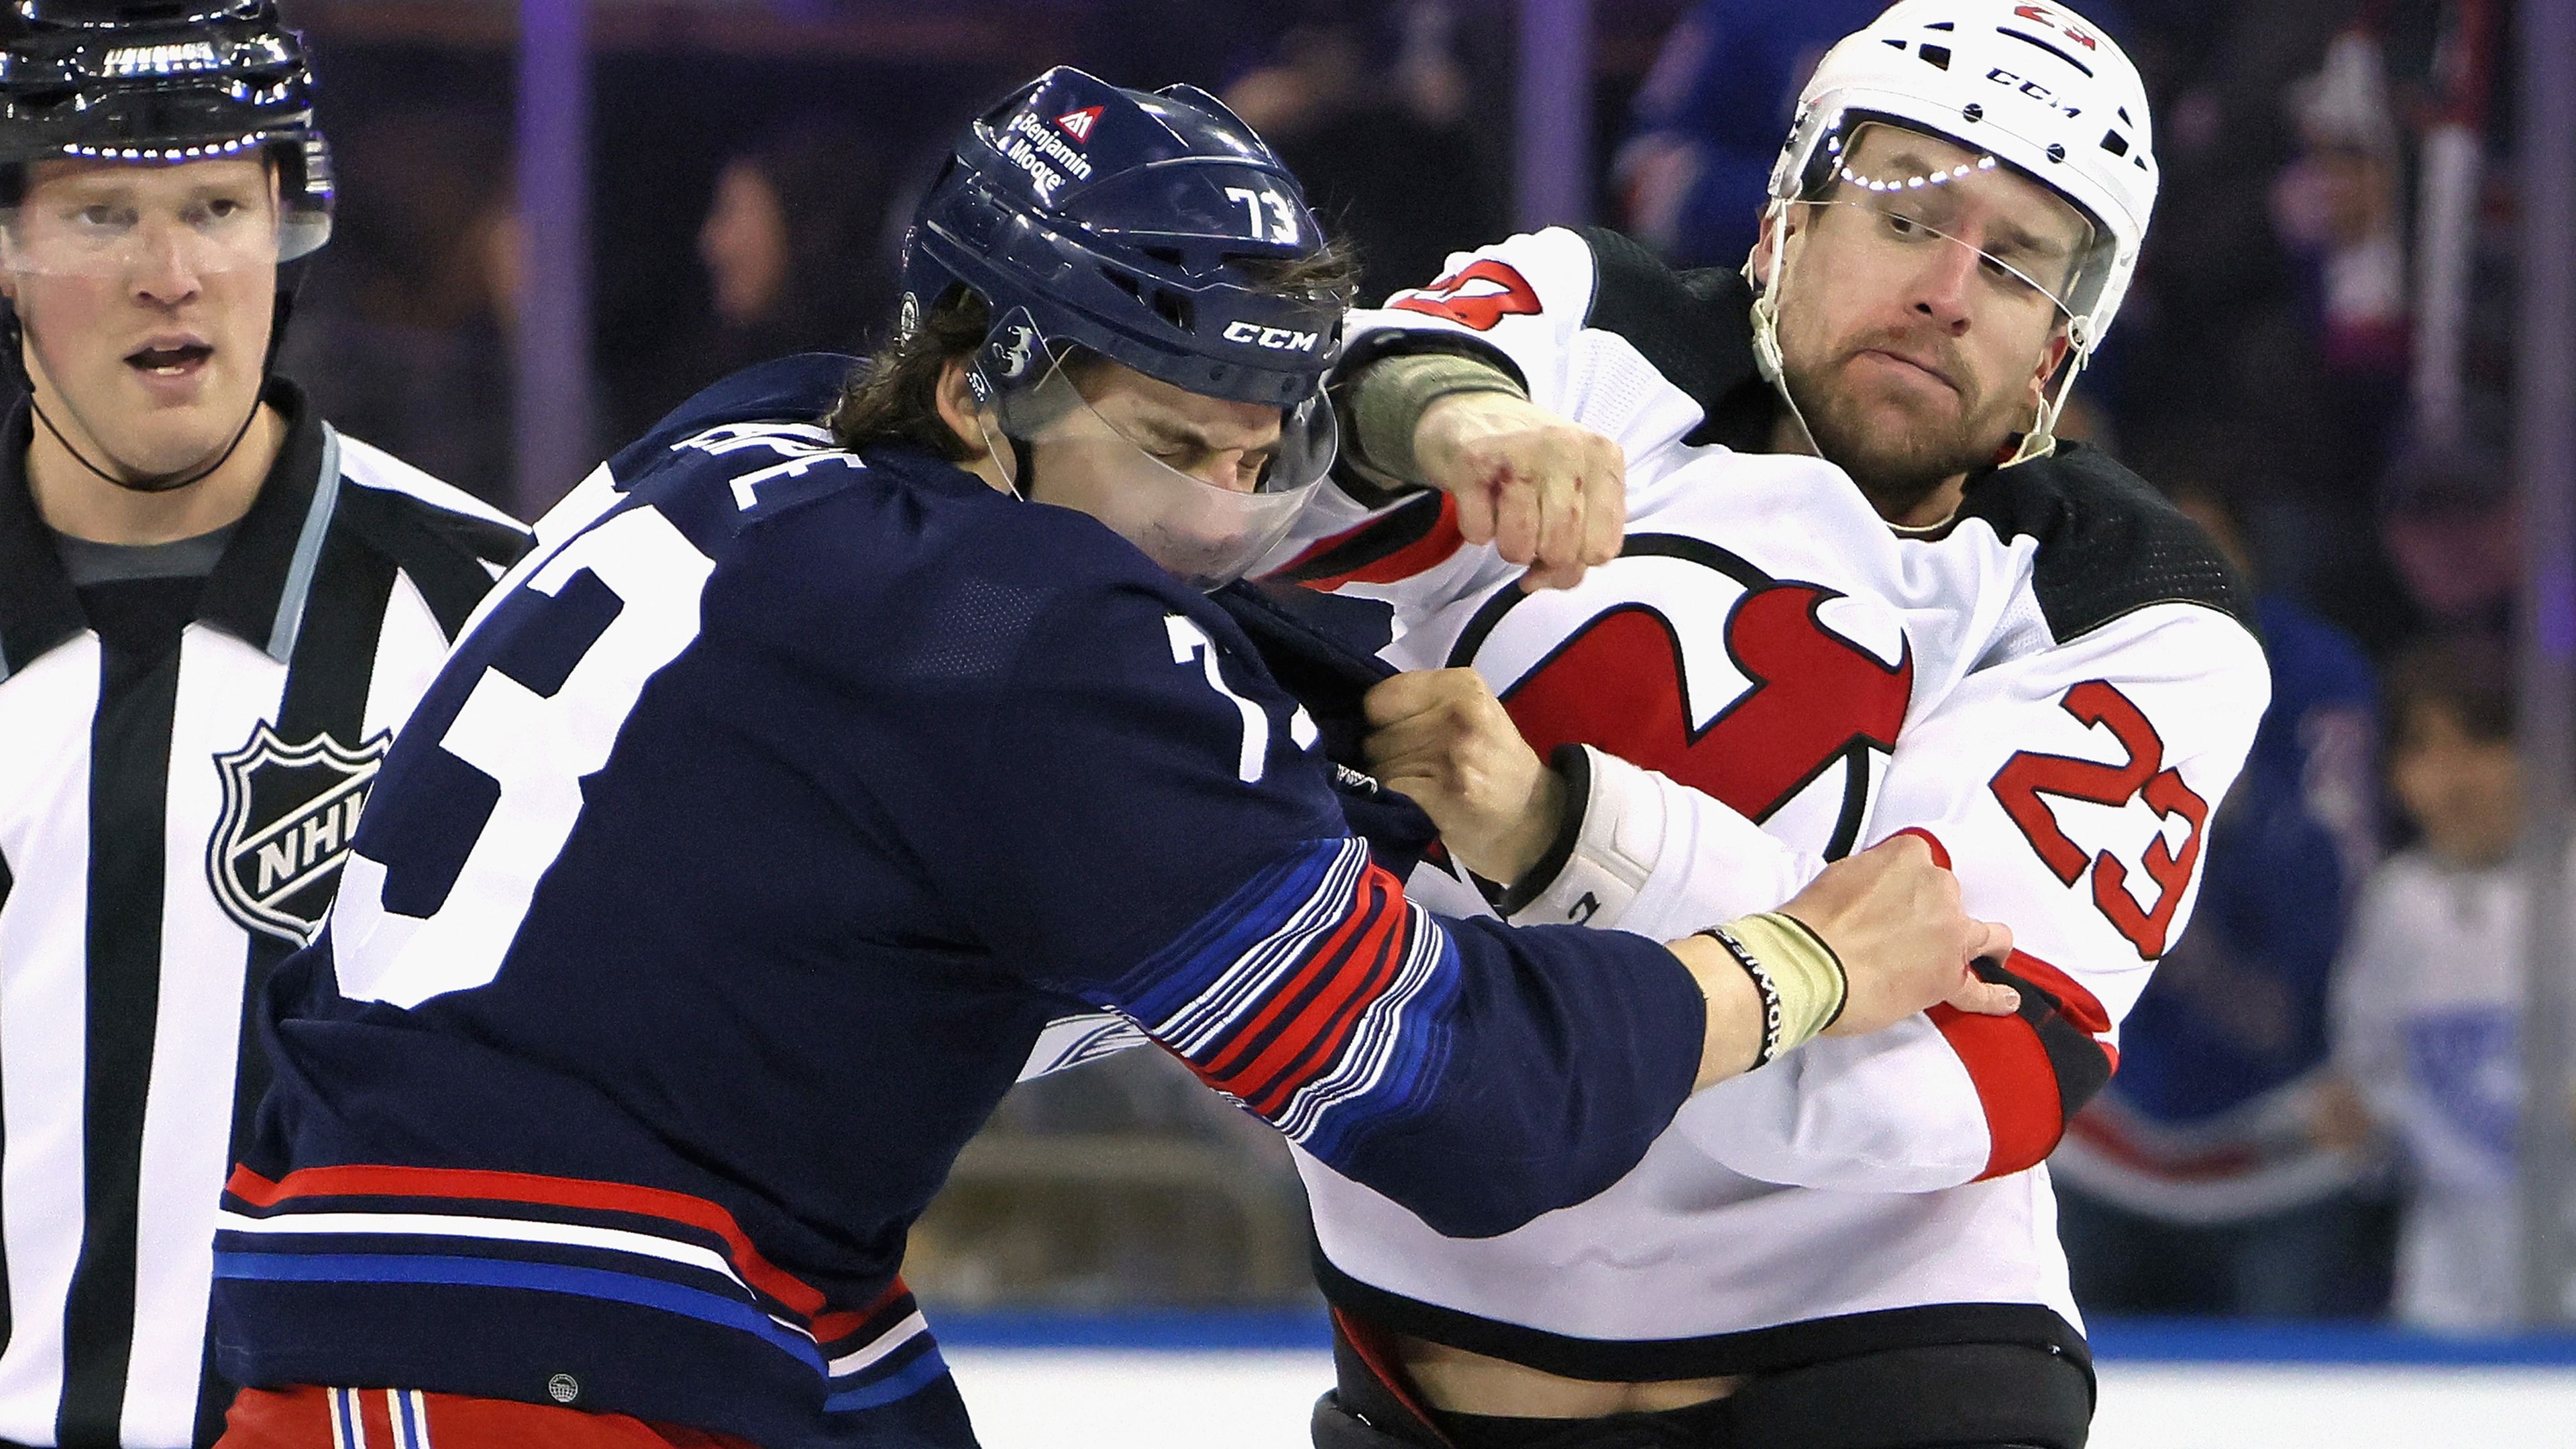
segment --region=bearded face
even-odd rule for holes
[[[1845,177],[1961,178],[1952,184],[1842,182],[1824,197],[1787,208],[1779,315],[1784,383],[1823,456],[1845,469],[1885,516],[1901,520],[1951,479],[2000,460],[2016,435],[2032,427],[2048,379],[2066,353],[2064,284],[2090,231],[2083,219],[2054,194],[1946,141],[1884,124],[1858,131],[1843,161]]]

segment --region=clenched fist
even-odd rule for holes
[[[1624,456],[1612,440],[1506,392],[1465,392],[1435,399],[1414,426],[1414,458],[1420,481],[1457,499],[1460,533],[1469,543],[1493,543],[1504,560],[1530,566],[1521,587],[1571,587],[1587,569],[1619,556],[1625,524]]]
[[[1362,745],[1371,769],[1386,786],[1415,800],[1438,828],[1452,856],[1476,874],[1508,886],[1535,865],[1555,835],[1566,808],[1566,784],[1530,749],[1484,679],[1470,668],[1401,673],[1371,688],[1362,704],[1372,731]]]

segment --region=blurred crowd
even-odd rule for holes
[[[2093,1311],[2400,1318],[2462,1330],[2508,1322],[2518,1299],[2513,1191],[2521,934],[2510,646],[2521,550],[2507,460],[2514,157],[2508,0],[2085,0],[2079,8],[2125,42],[2150,81],[2164,189],[2137,288],[2079,396],[2071,432],[2110,446],[2206,525],[2251,579],[2277,691],[2253,757],[2215,824],[2197,918],[2126,1025],[2120,1073],[2054,1162],[2080,1299]],[[1509,231],[1511,6],[1498,0],[1144,0],[1111,6],[1032,0],[1006,9],[1034,38],[988,64],[867,47],[783,57],[651,47],[604,52],[595,67],[595,350],[602,451],[740,364],[794,349],[864,350],[888,325],[901,221],[938,161],[938,140],[1034,63],[1079,62],[1123,84],[1202,83],[1270,135],[1361,254],[1371,295],[1431,280],[1446,254]],[[339,239],[306,279],[284,365],[341,425],[448,479],[525,512],[572,481],[512,478],[511,317],[521,198],[510,190],[509,54],[351,28],[315,35],[344,187]],[[1298,1295],[1303,1231],[1281,1150],[1146,1053],[1023,1089],[993,1130],[1059,1154],[971,1157],[922,1234],[914,1282],[951,1299],[1212,1302]],[[1597,7],[1598,214],[1687,265],[1740,265],[1798,88],[1823,47],[1882,8],[1882,0],[1601,0]]]

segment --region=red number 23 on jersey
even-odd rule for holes
[[[2084,725],[2107,727],[2128,753],[2125,762],[2111,763],[2030,752],[2015,754],[1992,779],[1990,789],[2042,859],[2064,884],[2073,887],[2090,867],[2094,900],[2098,909],[2146,960],[2161,956],[2201,849],[2209,807],[2163,760],[2164,743],[2141,710],[2109,683],[2097,680],[2075,685],[2060,705]],[[2187,829],[2178,850],[2161,834],[2148,843],[2141,864],[2157,889],[2151,905],[2142,908],[2127,884],[2128,868],[2107,849],[2088,859],[2085,851],[2064,832],[2042,795],[2117,807],[2139,797],[2162,818],[2182,818]]]

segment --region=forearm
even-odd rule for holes
[[[1743,918],[1667,943],[1698,985],[1706,1006],[1705,1036],[1694,1091],[1744,1074],[1817,1037],[1840,1013],[1849,989],[1840,963],[1817,935],[1786,916],[1774,913]]]
[[[1438,401],[1464,393],[1497,392],[1526,399],[1526,390],[1498,364],[1463,353],[1435,352],[1389,356],[1365,363],[1336,388],[1347,430],[1348,457],[1362,478],[1381,488],[1420,486],[1424,480],[1415,452],[1421,421]]]

